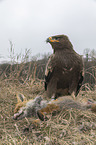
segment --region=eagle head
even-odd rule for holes
[[[46,42],[51,44],[51,45],[54,50],[63,49],[72,49],[73,47],[69,39],[66,35],[55,35],[57,36],[52,36],[46,39]]]

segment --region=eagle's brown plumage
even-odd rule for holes
[[[50,57],[46,66],[45,75],[45,89],[47,92],[47,96],[55,98],[61,95],[70,95],[77,96],[78,93],[82,84],[83,78],[83,66],[82,57],[74,51],[73,47],[71,43],[66,35],[56,35],[58,36],[53,36],[48,38],[48,39],[45,41],[50,43],[52,47],[54,52],[53,53]]]

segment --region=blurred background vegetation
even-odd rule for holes
[[[10,62],[5,63],[1,64],[0,65],[0,76],[1,80],[4,79],[19,80],[21,84],[22,83],[25,83],[26,81],[35,80],[40,80],[44,81],[44,76],[46,64],[50,55],[49,53],[47,54],[42,55],[38,54],[37,56],[32,57],[30,49],[25,49],[25,53],[24,54],[20,53],[21,54],[15,54],[15,50],[14,50],[12,42],[10,40],[10,49],[9,54]],[[87,48],[86,50],[85,48],[83,55],[82,55],[84,62],[84,69],[85,75],[82,87],[82,89],[93,90],[95,89],[96,81],[96,51],[93,49],[91,49]]]

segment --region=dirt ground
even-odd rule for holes
[[[16,94],[19,93],[23,93],[28,99],[33,98],[35,98],[39,93],[44,91],[43,85],[43,81],[35,81],[33,80],[29,82],[22,84],[17,80],[13,81],[12,79],[9,80],[7,79],[0,81],[0,145],[87,145],[95,145],[96,143],[96,114],[91,112],[92,111],[82,111],[74,109],[65,110],[65,111],[55,116],[50,116],[48,121],[42,121],[41,124],[36,127],[33,126],[32,123],[33,118],[25,118],[21,120],[17,121],[12,119],[14,109],[16,102]],[[81,101],[83,100],[81,99],[88,98],[92,99],[96,101],[96,92],[94,91],[81,91],[77,98],[77,100]]]

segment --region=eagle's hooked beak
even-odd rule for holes
[[[50,38],[49,40],[50,37],[46,39],[46,43],[50,42]]]
[[[49,41],[49,43],[52,42],[60,42],[58,40],[51,38],[53,37],[48,37],[50,38],[47,38],[46,42],[48,43]]]

